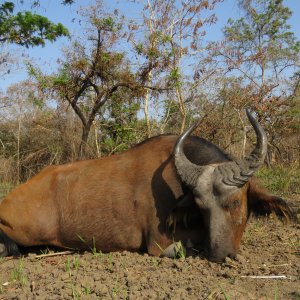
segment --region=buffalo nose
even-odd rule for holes
[[[231,252],[233,253],[230,253],[226,256],[232,259],[236,258],[237,253],[235,252]]]
[[[235,251],[230,251],[232,252],[213,254],[209,255],[208,258],[210,261],[217,262],[223,262],[226,258],[227,257],[231,258],[229,259],[234,259],[236,256],[237,252]]]

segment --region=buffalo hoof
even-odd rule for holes
[[[8,252],[6,246],[4,244],[0,244],[0,257],[4,257],[8,255]]]

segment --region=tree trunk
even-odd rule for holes
[[[180,88],[176,88],[176,94],[178,99],[180,111],[182,118],[182,120],[180,132],[181,134],[184,131],[186,123],[186,111],[184,101],[181,93],[181,89]]]
[[[85,159],[87,158],[87,154],[86,152],[88,139],[91,128],[91,126],[92,125],[88,124],[84,126],[83,125],[82,134],[81,142],[79,148],[78,155],[77,155],[79,159]]]
[[[151,136],[151,128],[149,116],[149,95],[150,97],[148,88],[146,91],[146,94],[144,100],[144,113],[146,121],[147,127],[147,137],[150,138]],[[150,80],[151,76],[149,72],[148,82],[149,84]]]

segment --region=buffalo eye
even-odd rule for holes
[[[237,199],[232,202],[232,207],[235,208],[239,207],[241,204],[241,202]]]
[[[228,210],[238,208],[241,204],[239,200],[238,199],[234,199],[236,200],[231,201],[223,206],[225,209],[230,209]]]

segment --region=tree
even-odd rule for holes
[[[4,1],[0,6],[0,76],[8,74],[13,70],[17,68],[17,63],[19,58],[15,50],[11,51],[9,45],[14,44],[25,47],[44,46],[46,41],[54,42],[58,38],[64,36],[69,36],[69,32],[61,23],[55,24],[43,16],[27,11],[15,13],[15,4],[10,1]],[[39,1],[33,1],[32,6],[39,6]],[[23,0],[19,2],[23,5]]]
[[[277,94],[285,88],[284,81],[295,67],[300,51],[300,42],[296,40],[294,33],[290,31],[290,27],[286,22],[291,15],[291,11],[283,5],[283,0],[245,0],[240,3],[245,11],[245,17],[237,20],[229,19],[228,24],[224,29],[224,40],[216,43],[211,43],[208,47],[210,51],[210,62],[214,61],[223,67],[224,73],[231,73],[241,78],[245,84],[252,85],[255,92],[259,96],[255,105],[259,110],[263,109],[263,101],[268,97]]]
[[[179,115],[176,119],[176,124],[178,124],[181,132],[184,130],[187,119],[186,103],[191,96],[190,90],[193,80],[192,72],[186,71],[191,69],[190,66],[193,62],[197,54],[201,49],[202,37],[206,34],[203,26],[213,24],[216,20],[215,15],[209,13],[219,1],[195,0],[190,1],[183,0],[179,1],[171,0],[164,1],[154,0],[145,1],[143,12],[143,20],[142,24],[133,24],[132,27],[136,30],[143,30],[145,36],[133,35],[132,39],[137,53],[142,59],[143,66],[141,69],[144,76],[144,80],[150,85],[159,82],[164,82],[168,90],[167,102],[163,101],[163,104],[161,108],[165,107],[167,113],[174,108],[174,101],[168,101],[175,97],[177,104],[177,108]],[[151,135],[149,116],[149,97],[155,98],[157,95],[150,95],[147,93],[144,100],[144,111],[148,126],[148,136]],[[162,119],[167,120],[170,115],[164,115]]]
[[[52,98],[56,98],[60,101],[66,101],[72,108],[82,123],[82,136],[77,157],[84,158],[86,155],[86,148],[88,141],[89,134],[98,114],[103,117],[109,111],[105,105],[109,102],[117,101],[115,98],[118,92],[126,94],[128,89],[132,91],[131,98],[138,96],[143,92],[137,79],[132,70],[129,62],[126,58],[123,49],[118,49],[118,43],[120,43],[124,34],[122,30],[122,20],[117,16],[108,14],[102,11],[102,6],[97,5],[92,7],[88,18],[90,25],[87,36],[89,40],[79,40],[73,43],[73,47],[65,51],[65,59],[61,61],[61,66],[58,72],[50,76],[45,76],[39,71],[31,67],[31,73],[39,82],[42,89],[47,90]]]
[[[55,24],[50,21],[45,17],[37,14],[35,14],[29,11],[14,13],[15,6],[13,2],[7,1],[0,5],[0,43],[4,43],[6,42],[26,47],[33,46],[45,45],[46,40],[53,42],[59,37],[64,36],[68,36],[69,32],[61,23]]]
[[[222,77],[230,75],[238,78],[240,90],[247,91],[247,98],[243,97],[246,94],[240,94],[240,100],[235,101],[240,104],[236,108],[239,112],[246,106],[251,106],[257,111],[259,119],[268,132],[270,142],[274,149],[280,136],[276,133],[275,125],[281,119],[291,104],[288,92],[290,83],[290,76],[295,72],[300,51],[300,43],[295,36],[287,22],[291,15],[291,11],[283,5],[283,0],[245,0],[240,2],[241,7],[245,13],[245,17],[236,20],[230,19],[224,29],[224,37],[223,41],[210,43],[208,47],[209,53],[208,59],[204,60],[202,66],[210,64],[212,68],[218,69]]]

